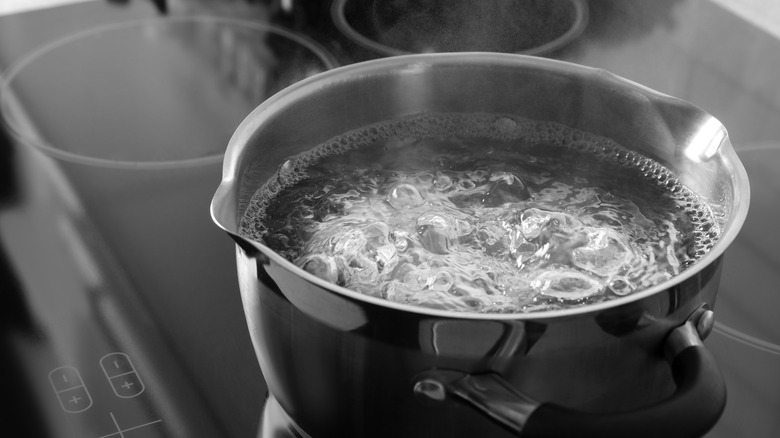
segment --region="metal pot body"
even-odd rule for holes
[[[536,400],[550,401],[591,412],[609,412],[648,405],[669,395],[675,389],[660,347],[667,334],[703,303],[714,305],[721,265],[720,259],[674,287],[625,305],[572,317],[526,320],[480,320],[435,316],[394,309],[332,293],[271,260],[267,265],[239,250],[238,259],[242,295],[250,333],[270,392],[301,429],[313,437],[330,436],[353,437],[433,437],[514,436],[481,414],[457,402],[433,403],[414,394],[415,377],[431,369],[457,370],[468,373],[498,373],[520,391]]]
[[[464,53],[402,56],[357,64],[326,72],[281,91],[250,114],[231,139],[225,159],[223,179],[212,204],[212,216],[238,243],[238,273],[248,326],[269,391],[298,425],[311,436],[361,437],[366,436],[512,436],[508,431],[472,408],[448,399],[438,403],[415,394],[420,374],[433,370],[453,370],[467,374],[495,373],[528,397],[590,412],[624,410],[656,402],[676,390],[662,351],[666,336],[703,305],[714,307],[724,250],[736,235],[746,215],[749,194],[746,175],[721,124],[703,110],[603,71],[557,61],[518,55]],[[239,237],[238,223],[257,187],[270,178],[283,160],[348,131],[399,117],[426,113],[497,113],[556,122],[610,139],[667,166],[697,195],[720,206],[722,235],[710,252],[682,274],[651,289],[603,303],[565,311],[509,315],[460,314],[401,305],[366,296],[329,284],[299,269],[262,244]]]

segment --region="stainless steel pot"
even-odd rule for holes
[[[212,202],[212,217],[238,242],[237,262],[243,302],[252,340],[271,395],[303,431],[315,437],[529,436],[669,437],[702,435],[717,421],[725,403],[725,386],[716,364],[701,342],[711,326],[724,252],[737,234],[747,214],[749,190],[746,174],[729,141],[725,128],[711,115],[694,106],[600,70],[562,62],[519,55],[462,53],[402,56],[361,63],[326,72],[285,89],[261,105],[247,117],[231,139],[224,162],[223,180]],[[712,250],[682,274],[652,288],[613,301],[567,310],[520,314],[481,314],[455,313],[408,306],[365,296],[326,282],[294,266],[260,242],[246,240],[237,234],[239,221],[255,189],[272,175],[281,161],[347,131],[389,119],[426,112],[472,112],[509,113],[532,119],[554,121],[608,138],[666,165],[690,188],[706,199],[722,206],[723,232]]]

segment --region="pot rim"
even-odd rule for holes
[[[526,55],[485,52],[459,52],[451,53],[415,54],[384,58],[348,65],[320,73],[289,86],[265,101],[249,114],[238,127],[229,141],[223,165],[223,178],[212,201],[211,214],[215,223],[229,233],[238,236],[238,221],[226,227],[221,212],[229,205],[230,194],[237,189],[235,177],[242,151],[254,133],[269,119],[269,115],[334,82],[344,82],[354,78],[386,73],[390,70],[412,72],[430,64],[491,64],[497,66],[529,65],[560,73],[585,77],[590,80],[609,83],[641,93],[652,101],[669,101],[696,108],[707,114],[697,106],[604,70],[564,61]],[[362,294],[324,280],[298,267],[260,242],[239,237],[250,243],[269,259],[289,271],[329,291],[357,300],[400,311],[439,317],[481,320],[533,320],[568,317],[602,311],[636,302],[669,289],[689,279],[717,260],[736,237],[747,216],[750,194],[747,172],[727,139],[715,155],[724,155],[732,173],[735,189],[730,218],[715,245],[701,258],[681,273],[652,287],[621,297],[597,303],[559,310],[534,311],[525,313],[490,313],[450,311],[399,303]]]

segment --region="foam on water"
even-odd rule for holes
[[[241,220],[241,235],[262,242],[302,268],[326,280],[365,294],[405,303],[445,309],[487,312],[522,312],[563,308],[611,299],[644,289],[674,276],[705,254],[717,239],[720,230],[710,207],[677,180],[668,169],[607,139],[553,123],[489,114],[436,114],[385,122],[347,133],[285,161],[270,180],[258,189]]]

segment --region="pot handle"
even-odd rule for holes
[[[525,438],[591,436],[603,438],[644,437],[701,437],[716,423],[723,411],[726,400],[726,387],[716,361],[703,344],[699,333],[703,330],[702,319],[711,325],[712,313],[708,310],[699,313],[695,321],[690,319],[672,331],[665,341],[664,346],[677,389],[668,398],[650,406],[624,412],[599,414],[582,412],[550,403],[539,403],[520,393],[496,373],[474,375],[453,371],[434,370],[424,373],[417,379],[414,389],[419,396],[440,401],[450,396],[471,405],[503,426]]]

